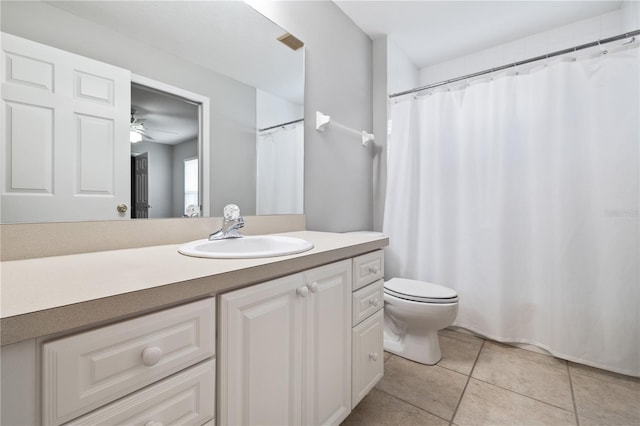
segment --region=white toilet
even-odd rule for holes
[[[451,325],[455,319],[458,311],[458,297],[455,291],[446,287],[421,281],[398,278],[394,278],[384,283],[384,350],[416,362],[431,365],[436,364],[441,358],[438,331]]]

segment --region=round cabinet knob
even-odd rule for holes
[[[146,423],[145,422],[145,426],[162,426],[164,425],[160,422],[154,421],[150,421]]]
[[[126,213],[128,209],[127,205],[125,204],[121,204],[117,205],[117,211],[121,213]]]
[[[299,296],[304,298],[305,296],[306,298],[309,292],[309,288],[306,286],[302,286],[304,287],[299,287],[296,291]]]
[[[371,272],[372,274],[376,274],[380,271],[379,270],[378,266],[370,266],[369,268],[369,272]]]
[[[319,289],[319,285],[317,282],[314,282],[307,284],[307,286],[312,293],[316,293]]]
[[[380,303],[379,299],[378,298],[374,298],[369,300],[369,304],[375,307],[378,307]]]
[[[369,354],[369,358],[373,361],[374,361],[374,362],[378,360],[378,353],[376,352],[372,352]]]
[[[142,353],[142,358],[144,365],[149,366],[153,366],[157,364],[162,356],[162,351],[159,347],[154,346],[150,347],[146,347]]]

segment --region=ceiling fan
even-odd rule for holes
[[[175,136],[179,134],[173,131],[146,127],[144,123],[146,119],[142,119],[136,116],[137,110],[132,108],[131,110],[130,129],[130,142],[135,143],[139,142],[144,139],[150,141],[154,141],[158,138],[160,139],[158,142],[162,143],[166,136],[167,135]],[[149,134],[151,133],[158,133],[158,132],[166,135],[156,135],[156,139]]]
[[[130,142],[135,143],[140,142],[143,138],[143,137],[149,140],[154,140],[147,132],[147,130],[144,126],[144,120],[139,119],[135,116],[136,110],[131,108],[130,131]]]

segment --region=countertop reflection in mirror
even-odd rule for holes
[[[3,139],[1,223],[128,219],[132,216],[131,159],[147,152],[149,172],[165,170],[165,177],[149,179],[147,217],[182,217],[210,212],[216,216],[228,202],[242,206],[244,214],[303,214],[303,156],[304,48],[293,49],[277,39],[297,41],[244,2],[121,1],[4,1],[0,2],[1,31],[90,61],[95,61],[123,70],[125,76],[140,76],[209,98],[209,137],[202,141],[196,152],[171,162],[180,166],[167,168],[169,155],[159,157],[157,145],[163,135],[183,132],[171,127],[182,120],[183,109],[170,114],[151,100],[138,101],[139,90],[129,82],[125,94],[110,76],[102,76],[90,66],[77,68],[67,82],[56,81],[63,69],[75,67],[64,56],[38,59],[40,52],[7,50],[3,39],[2,62],[18,70],[33,67],[27,74],[39,76],[37,81],[21,81],[4,72],[2,84],[3,128],[26,122],[33,124]],[[88,101],[85,110],[68,112],[65,126],[57,122],[63,114],[53,114],[48,99],[66,84],[77,101]],[[194,190],[185,184],[185,160],[196,159],[199,178],[197,208],[183,205]],[[129,141],[129,132],[139,124],[148,137],[137,147]],[[119,96],[124,102],[115,114],[108,111],[104,106]],[[26,103],[35,92],[41,104]],[[64,140],[74,142],[61,151],[56,151]],[[203,182],[202,169],[208,169],[210,177]],[[55,133],[58,128],[68,128],[65,136]],[[63,177],[55,175],[58,169],[69,171]],[[73,204],[79,199],[89,202],[83,205]],[[106,96],[93,96],[95,89]],[[69,188],[58,187],[66,181]]]

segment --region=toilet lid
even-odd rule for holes
[[[442,286],[422,281],[398,278],[394,278],[384,283],[384,290],[387,294],[404,299],[420,302],[431,303],[453,303],[458,301],[457,293],[452,289]]]

